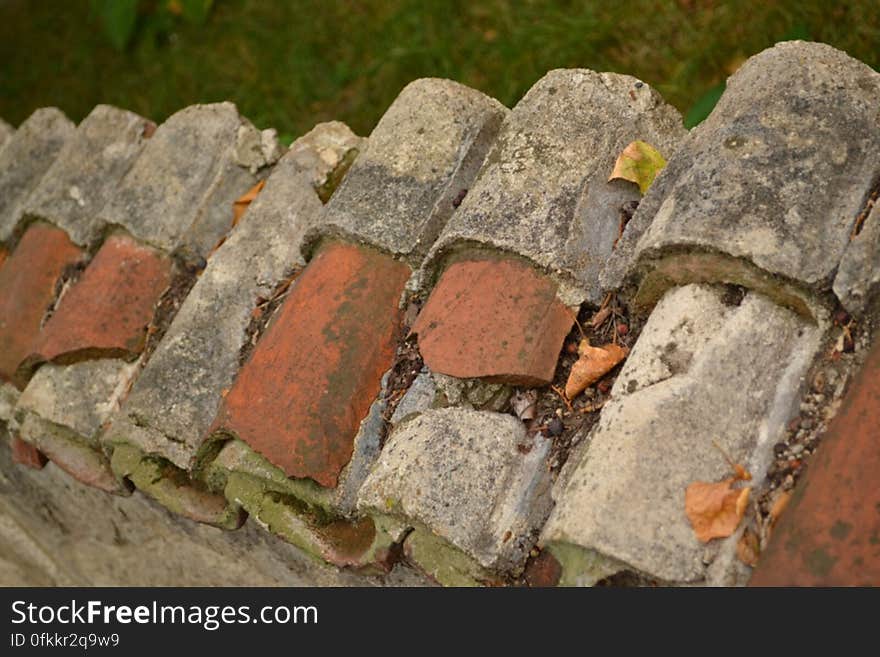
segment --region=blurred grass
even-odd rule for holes
[[[289,135],[301,134],[321,120],[340,119],[366,135],[402,87],[415,78],[429,76],[449,77],[481,90],[511,107],[546,70],[559,67],[583,67],[631,74],[650,83],[685,114],[700,101],[707,106],[725,78],[746,57],[784,39],[803,35],[835,45],[877,69],[880,64],[880,14],[876,0],[860,0],[838,5],[824,0],[732,1],[711,0],[549,1],[470,0],[466,1],[396,0],[335,2],[331,0],[217,0],[204,26],[175,21],[167,32],[151,28],[149,15],[140,15],[136,35],[123,54],[114,49],[85,0],[0,0],[0,116],[14,124],[22,122],[37,106],[56,105],[78,121],[99,101],[121,106],[160,121],[187,104],[230,99],[259,127],[273,127]]]

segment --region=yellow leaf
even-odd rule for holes
[[[751,488],[732,489],[731,485],[739,478],[732,477],[716,483],[696,482],[689,485],[685,493],[685,511],[697,538],[704,543],[713,539],[730,536],[739,524],[745,512]]]
[[[565,396],[570,400],[577,396],[589,386],[610,371],[628,355],[628,348],[614,344],[610,344],[600,347],[592,347],[587,340],[582,340],[578,348],[579,358],[572,367],[565,388]]]
[[[666,161],[654,147],[643,141],[638,140],[630,143],[619,156],[608,180],[621,179],[627,180],[637,184],[643,196],[646,193],[659,172],[666,166]]]

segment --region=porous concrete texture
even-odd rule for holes
[[[219,408],[223,393],[230,388],[239,368],[242,348],[251,337],[246,334],[256,304],[271,300],[278,285],[304,263],[299,250],[302,233],[323,207],[316,190],[323,187],[352,150],[360,147],[362,142],[342,124],[322,124],[293,144],[288,154],[279,161],[265,186],[231,234],[213,256],[173,320],[165,336],[134,385],[121,411],[115,415],[104,439],[107,444],[121,442],[136,445],[146,453],[160,455],[184,470],[190,470]]]
[[[47,160],[39,176],[21,143],[13,165],[19,184],[7,240],[0,244],[0,398],[0,485],[0,583],[165,584],[394,584],[496,585],[619,584],[740,585],[766,560],[774,575],[798,567],[808,583],[863,583],[876,572],[873,513],[876,484],[870,343],[876,339],[878,260],[877,75],[825,46],[789,42],[747,62],[706,124],[684,138],[678,115],[635,78],[579,70],[550,72],[512,111],[455,83],[423,79],[404,90],[366,144],[340,123],[321,125],[283,153],[272,130],[257,131],[228,103],[184,109],[150,135],[130,113],[101,107],[48,159],[42,133],[31,134],[34,158]],[[750,471],[751,502],[730,535],[700,542],[684,505],[689,485],[733,478],[736,461]],[[629,347],[625,361],[573,400],[562,391],[581,339]],[[671,158],[627,225],[639,193],[635,184],[607,178],[621,150],[640,138]],[[778,527],[779,510],[802,472],[812,493],[796,496]],[[822,436],[839,408],[844,428],[831,427],[824,458]],[[58,207],[57,215],[23,213],[27,204]],[[145,139],[144,147],[124,174],[128,149]],[[0,147],[0,163],[21,135],[19,130]],[[89,210],[104,193],[111,215]],[[421,260],[439,231],[443,235],[426,266]],[[854,402],[840,401],[849,381]]]
[[[151,122],[133,113],[105,105],[98,105],[79,125],[64,145],[40,183],[23,204],[24,218],[42,219],[64,229],[73,242],[87,248],[100,237],[103,225],[98,219],[98,214],[115,191],[146,142],[145,136],[155,127]]]
[[[328,204],[320,225],[311,232],[309,241],[314,242],[326,235],[335,235],[374,246],[405,258],[413,268],[417,267],[455,209],[459,196],[470,187],[507,111],[501,104],[477,91],[448,80],[420,79],[407,85],[385,113],[371,134],[365,148]]]
[[[644,304],[654,301],[668,285],[692,282],[732,282],[763,291],[785,304],[805,312],[811,296],[826,293],[848,244],[854,222],[880,172],[876,154],[880,148],[880,116],[876,113],[880,74],[828,45],[785,41],[751,58],[729,79],[726,90],[708,119],[694,129],[640,206],[630,226],[635,233],[644,228],[635,248],[638,266],[645,275],[639,295]]]
[[[668,583],[701,583],[709,577],[708,566],[720,551],[732,549],[735,538],[707,546],[698,541],[685,513],[684,495],[689,483],[719,481],[733,475],[724,455],[745,466],[759,482],[772,459],[772,449],[798,405],[802,378],[819,348],[821,330],[758,293],[747,293],[739,305],[726,305],[724,287],[690,285],[669,291],[655,308],[619,377],[597,424],[579,449],[570,457],[554,490],[556,505],[540,537],[563,565],[562,583],[588,585],[618,571],[631,570]],[[743,583],[747,569],[731,564],[731,572],[712,572],[716,584]]]
[[[0,581],[7,585],[53,586],[64,585],[91,586],[129,585],[136,586],[187,586],[191,585],[238,586],[305,586],[424,585],[427,581],[405,566],[400,564],[390,573],[379,578],[321,565],[297,549],[250,522],[233,533],[178,517],[137,492],[129,498],[110,495],[75,482],[50,462],[41,472],[13,465],[8,447],[0,444]]]
[[[65,144],[74,135],[75,125],[57,108],[43,108],[35,111],[0,147],[0,244],[9,241],[16,231],[21,217],[22,204],[38,184]]]
[[[847,246],[834,279],[833,291],[844,307],[852,313],[862,312],[866,306],[875,298],[880,287],[880,204],[874,204],[857,234],[852,235],[850,242]]]
[[[233,103],[223,103],[191,106],[169,117],[155,132],[99,214],[99,218],[104,224],[121,226],[139,240],[170,253],[180,247],[197,256],[205,257],[230,227],[230,204],[258,181],[250,167],[269,164],[262,154],[260,132],[241,117]]]
[[[128,382],[135,373],[137,365],[114,359],[95,359],[69,365],[46,364],[38,370],[19,397],[15,411],[18,423],[22,421],[25,414],[33,413],[47,421],[70,429],[81,437],[88,444],[96,446],[98,431],[116,405]]]
[[[462,552],[462,562],[474,564],[458,574],[474,576],[473,570],[488,579],[514,573],[523,566],[539,528],[550,508],[549,442],[539,437],[527,436],[524,425],[513,416],[458,408],[446,408],[427,411],[396,426],[389,438],[377,463],[361,489],[359,509],[376,517],[379,523],[391,519],[429,540],[431,535],[437,537],[438,550]]]
[[[648,85],[632,77],[579,69],[551,71],[536,83],[509,114],[480,174],[430,253],[429,282],[439,274],[444,257],[458,249],[479,245],[525,256],[558,278],[568,288],[562,294],[572,306],[588,299],[597,304],[601,299],[597,277],[619,234],[621,205],[639,198],[638,187],[624,181],[607,182],[617,157],[630,142],[637,139],[646,141],[669,157],[685,133],[679,114]]]
[[[389,421],[391,425],[395,425],[407,419],[432,407],[437,397],[438,389],[430,372],[427,368],[423,368],[413,381],[406,392],[397,405]]]

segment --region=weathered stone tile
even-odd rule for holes
[[[557,503],[540,539],[563,565],[563,584],[591,584],[618,571],[633,570],[670,583],[702,582],[708,577],[707,565],[723,550],[733,550],[736,538],[704,545],[697,540],[685,514],[684,496],[687,486],[696,481],[719,481],[732,475],[721,449],[759,478],[772,460],[772,448],[797,406],[802,378],[819,347],[820,329],[757,293],[748,293],[738,307],[724,304],[724,288],[692,285],[669,291],[654,310],[612,390],[612,400],[604,406],[598,424],[569,459],[553,492]],[[733,584],[744,574],[740,572],[713,573],[715,583]]]
[[[0,272],[0,290],[4,291],[0,299],[0,380],[12,381],[16,376],[18,366],[29,353],[46,311],[54,300],[56,283],[66,267],[75,263],[83,257],[81,250],[74,245],[63,231],[43,223],[37,223],[30,226]]]
[[[838,414],[833,420],[804,477],[779,522],[749,584],[759,586],[880,586],[880,341],[874,345],[862,369],[848,391]]]
[[[844,253],[834,280],[833,290],[843,306],[852,313],[861,313],[870,302],[875,299],[880,285],[880,204],[874,205],[857,234],[853,235]]]
[[[400,317],[398,302],[411,271],[405,264],[374,250],[332,242],[320,251],[292,284],[290,292],[223,402],[214,428],[240,438],[291,477],[310,478],[324,486],[335,487],[341,472],[351,459],[359,426],[380,392],[382,374],[392,366]]]
[[[411,329],[418,335],[419,350],[432,371],[461,378],[480,378],[521,385],[542,385],[552,381],[562,343],[574,323],[574,314],[556,298],[557,284],[525,263],[517,260],[487,257],[456,262],[446,269]]]
[[[21,206],[30,192],[35,188],[66,142],[74,134],[75,126],[57,108],[43,108],[35,111],[0,148],[0,242],[7,242],[16,231],[21,215]]]
[[[97,435],[136,372],[138,364],[107,358],[85,361],[69,365],[44,364],[36,373],[18,398],[14,413],[13,427],[21,439],[37,448],[72,476],[82,482],[112,493],[127,494],[130,489],[115,476],[110,467],[110,460],[106,457],[97,441]]]
[[[627,230],[641,236],[634,248],[638,270],[644,274],[638,301],[651,304],[670,285],[692,282],[733,282],[758,290],[803,313],[809,311],[810,296],[827,292],[864,199],[879,173],[876,154],[880,151],[880,120],[876,111],[880,76],[865,65],[822,43],[784,42],[749,59],[730,79],[725,92],[709,118],[694,130],[644,200]]]
[[[607,180],[620,153],[633,139],[646,140],[669,157],[685,133],[677,110],[666,104],[650,86],[627,76],[575,69],[551,71],[534,85],[508,116],[477,180],[433,248],[428,268],[433,279],[449,253],[476,244],[526,257],[567,285],[566,302],[575,305],[587,298],[596,303],[601,300],[597,277],[619,234],[621,204],[640,198],[637,188],[628,182]]]
[[[104,224],[121,226],[139,240],[170,253],[183,246],[195,255],[204,257],[230,227],[229,205],[257,182],[256,169],[270,163],[263,154],[260,132],[239,115],[234,105],[229,102],[188,107],[171,116],[154,133],[99,215]]]
[[[26,412],[38,415],[45,420],[68,428],[87,444],[96,445],[97,435],[137,368],[137,363],[126,363],[118,359],[103,358],[67,365],[46,364],[38,370],[18,399],[15,414],[20,422]]]
[[[322,124],[296,142],[276,166],[266,185],[224,244],[214,254],[172,322],[166,334],[132,388],[123,408],[113,419],[104,439],[107,444],[131,443],[149,454],[158,454],[183,469],[190,470],[221,404],[223,392],[229,389],[240,366],[242,349],[249,343],[248,329],[257,303],[272,299],[278,285],[304,262],[299,249],[304,231],[323,206],[316,190],[331,184],[330,178],[346,160],[348,154],[362,142],[342,124]]]
[[[423,79],[412,82],[404,88],[374,129],[365,148],[328,204],[321,221],[309,237],[311,243],[328,234],[369,244],[405,258],[413,268],[417,267],[453,212],[459,195],[470,186],[488,150],[507,111],[501,104],[477,91],[448,80]]]
[[[22,206],[23,217],[44,220],[65,230],[72,241],[82,247],[88,247],[101,236],[104,223],[98,220],[98,214],[117,189],[121,180],[141,151],[146,141],[145,137],[155,126],[149,121],[133,113],[105,105],[98,105],[80,124],[64,144],[51,166]]]
[[[521,569],[533,544],[535,535],[550,508],[550,474],[547,461],[549,441],[527,437],[524,425],[514,416],[454,408],[427,411],[398,425],[391,434],[380,457],[361,490],[359,508],[377,518],[377,524],[397,524],[401,536],[406,528],[414,528],[415,538],[407,538],[413,556],[430,575],[442,583],[459,584],[475,580],[493,580]]]

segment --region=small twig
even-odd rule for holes
[[[550,387],[562,400],[569,410],[569,411],[574,412],[574,408],[572,406],[570,402],[565,395],[564,392],[555,386],[551,385]]]

